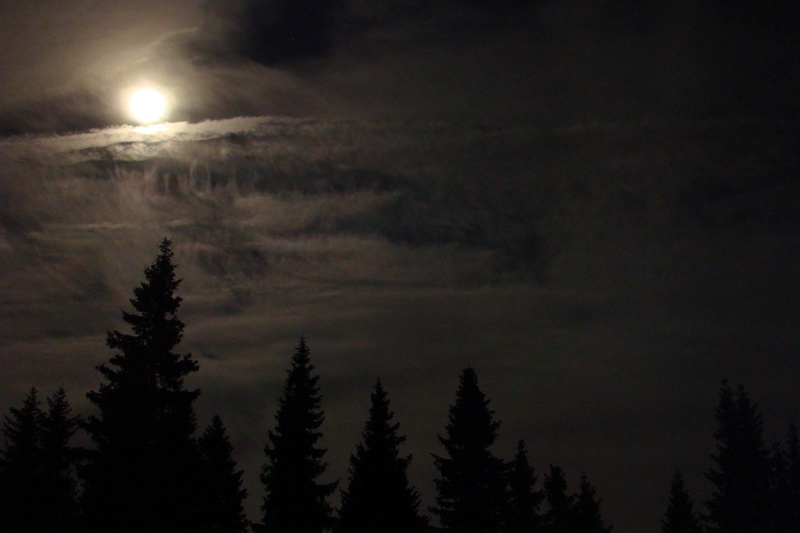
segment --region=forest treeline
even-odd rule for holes
[[[608,533],[596,490],[584,473],[576,490],[570,490],[563,469],[550,464],[540,483],[521,439],[511,460],[503,460],[492,451],[500,424],[479,384],[475,368],[464,368],[440,443],[443,450],[432,456],[437,470],[435,504],[426,511],[406,474],[411,458],[399,450],[405,439],[391,409],[388,394],[379,379],[375,385],[361,439],[352,454],[346,486],[323,481],[327,466],[321,442],[324,416],[318,380],[306,340],[301,336],[290,363],[272,429],[267,434],[261,478],[263,490],[260,520],[251,524],[242,507],[247,495],[227,431],[218,415],[199,436],[193,404],[201,392],[187,388],[183,380],[199,368],[192,356],[176,352],[185,328],[177,315],[181,302],[170,240],[164,239],[154,263],[144,270],[145,280],[133,290],[132,311],[122,313],[130,332],[109,331],[106,341],[114,356],[96,368],[104,381],[87,395],[96,412],[88,417],[74,416],[63,387],[42,401],[35,387],[4,418],[2,432],[5,442],[0,452],[0,523],[8,533],[98,532],[147,533],[171,532],[266,533],[425,533],[436,530],[455,533]],[[663,533],[796,533],[800,524],[800,450],[796,426],[789,427],[787,442],[764,446],[761,415],[745,390],[722,383],[717,414],[717,449],[706,477],[715,487],[702,515],[696,510],[679,471],[675,471],[662,524]],[[84,447],[73,444],[77,431],[88,435],[93,445]],[[339,489],[342,503],[335,510],[330,500]]]

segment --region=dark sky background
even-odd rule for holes
[[[0,232],[0,412],[18,404],[32,384],[48,394],[63,383],[78,413],[91,412],[83,393],[101,383],[93,366],[110,358],[104,332],[124,326],[120,315],[163,235],[174,238],[187,326],[183,348],[196,356],[202,368],[189,384],[204,389],[197,406],[201,428],[218,411],[229,428],[250,492],[250,519],[259,519],[261,454],[294,345],[305,332],[321,379],[330,477],[346,480],[346,461],[360,436],[374,380],[381,376],[413,455],[410,475],[428,504],[432,503],[435,454],[462,367],[473,364],[502,424],[495,453],[510,459],[518,437],[527,439],[532,461],[541,474],[551,462],[565,467],[573,488],[584,470],[599,490],[606,520],[619,532],[658,532],[674,468],[681,468],[698,503],[710,496],[703,473],[710,465],[718,384],[723,377],[744,384],[765,413],[767,439],[782,438],[789,421],[800,422],[800,254],[800,207],[797,12],[785,2],[539,0],[525,6],[493,11],[454,2],[424,3],[351,1],[339,15],[330,55],[268,67],[238,56],[213,3],[205,10],[194,1],[2,2],[0,19]],[[121,93],[143,82],[168,91],[173,104],[168,126],[145,128],[127,126]]]

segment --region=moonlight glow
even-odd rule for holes
[[[147,124],[155,122],[163,118],[167,109],[167,102],[166,98],[161,92],[148,88],[136,90],[132,93],[128,101],[129,110],[133,118],[140,123]]]

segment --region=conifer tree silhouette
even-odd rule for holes
[[[186,390],[183,379],[199,368],[190,354],[181,355],[173,351],[182,339],[184,324],[176,316],[182,299],[175,294],[181,280],[176,279],[170,240],[164,238],[159,247],[160,251],[153,264],[145,269],[145,281],[134,290],[134,298],[130,300],[135,312],[123,312],[123,320],[131,326],[132,335],[113,330],[107,334],[107,345],[116,352],[109,362],[96,367],[106,380],[97,391],[87,392],[87,397],[99,410],[99,415],[90,417],[86,426],[97,448],[94,460],[86,472],[84,507],[89,530],[139,533],[192,531],[195,526],[197,498],[195,493],[198,462],[196,445],[192,436],[196,426],[193,404],[200,390]]]
[[[401,457],[398,447],[406,438],[397,434],[399,423],[392,423],[394,413],[390,410],[388,397],[379,379],[371,396],[371,405],[362,438],[350,460],[350,477],[347,491],[343,491],[342,501],[336,533],[422,533],[428,529],[428,520],[419,513],[420,495],[408,484],[407,469],[411,456]]]
[[[777,533],[794,533],[800,523],[800,445],[798,441],[797,428],[792,423],[787,430],[787,441],[785,446],[779,442],[774,443],[769,459],[770,465],[770,504],[771,528]]]
[[[532,533],[541,531],[541,518],[538,512],[544,497],[542,492],[535,489],[536,479],[533,468],[528,461],[527,452],[524,440],[520,440],[517,445],[517,449],[508,474],[509,499],[504,521],[504,532],[509,533]]]
[[[769,468],[766,450],[763,443],[761,415],[741,385],[736,394],[724,379],[720,391],[720,399],[715,415],[719,426],[714,435],[718,442],[717,451],[712,457],[717,466],[706,473],[706,478],[714,484],[713,496],[706,504],[708,509],[707,528],[711,533],[766,533],[770,531],[768,507],[769,491]]]
[[[200,508],[201,518],[197,533],[244,533],[249,531],[249,524],[244,513],[243,502],[248,492],[242,488],[242,479],[243,471],[236,469],[236,463],[232,456],[233,448],[224,426],[219,416],[215,415],[210,424],[198,441],[201,462],[200,497]]]
[[[0,515],[5,532],[65,532],[77,531],[78,509],[76,499],[76,481],[72,472],[77,459],[77,450],[70,445],[70,441],[77,429],[78,417],[71,416],[71,408],[63,388],[59,388],[47,401],[48,408],[47,412],[42,411],[37,390],[33,387],[26,397],[21,409],[11,409],[3,424],[2,433],[6,440],[6,447],[0,454]]]
[[[780,512],[781,520],[781,530],[789,532],[792,527],[797,527],[800,522],[800,439],[798,439],[798,429],[796,425],[791,424],[787,432],[786,465],[785,484],[783,488],[783,494],[782,501],[785,503]]]
[[[437,491],[436,506],[431,509],[440,518],[442,530],[463,533],[496,533],[502,529],[502,515],[506,505],[505,482],[505,464],[489,450],[495,441],[500,423],[494,420],[494,412],[488,408],[489,401],[479,387],[475,370],[469,366],[462,372],[455,402],[449,409],[449,421],[446,427],[447,436],[438,438],[446,450],[447,456],[434,455],[434,460],[440,476],[435,482]]]
[[[327,499],[336,488],[337,483],[321,483],[316,480],[325,472],[327,465],[323,460],[326,450],[317,446],[322,434],[319,430],[324,420],[317,376],[313,375],[309,348],[302,336],[292,360],[276,416],[276,429],[269,432],[265,452],[267,460],[262,469],[261,480],[266,492],[262,507],[263,520],[257,530],[267,533],[319,533],[333,525],[331,509]]]
[[[682,475],[677,469],[673,476],[670,490],[669,501],[665,515],[662,521],[662,533],[702,533],[702,527],[694,508],[694,504],[688,493]]]
[[[578,528],[575,505],[575,495],[567,495],[567,485],[565,472],[558,466],[550,464],[549,471],[545,476],[543,487],[548,509],[543,518],[546,533],[575,533]]]
[[[41,459],[41,426],[44,415],[36,388],[31,388],[25,398],[21,408],[10,408],[10,414],[5,416],[2,431],[6,446],[0,453],[0,517],[4,528],[11,532],[44,531],[39,515],[40,509],[36,499],[43,483]]]
[[[70,445],[70,441],[77,431],[80,420],[78,416],[71,416],[72,409],[63,387],[59,387],[53,395],[47,399],[48,409],[42,419],[43,489],[39,494],[40,502],[52,530],[56,529],[63,533],[78,530],[77,482],[74,476],[74,468],[82,457],[82,450]]]
[[[576,533],[610,533],[613,527],[604,525],[600,509],[601,500],[597,500],[596,491],[586,475],[582,473],[580,481],[579,491],[576,496],[575,505],[575,511],[577,524]]]

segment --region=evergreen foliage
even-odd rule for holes
[[[720,399],[715,414],[718,426],[714,435],[717,440],[717,452],[711,457],[716,465],[705,474],[714,486],[712,497],[707,503],[708,513],[707,522],[708,530],[713,533],[766,533],[771,531],[769,510],[769,467],[767,453],[763,443],[761,415],[741,385],[735,393],[725,380],[720,388]]]
[[[606,527],[603,521],[600,509],[601,500],[597,499],[595,489],[588,479],[586,475],[582,473],[580,481],[579,490],[575,500],[575,515],[577,524],[576,533],[608,533],[612,530],[611,526]]]
[[[57,531],[66,532],[76,531],[78,512],[76,497],[76,482],[73,473],[78,451],[68,444],[77,429],[78,418],[71,416],[71,408],[63,388],[59,388],[47,401],[48,409],[45,413],[38,398],[38,391],[33,387],[27,395],[20,409],[10,408],[10,416],[5,416],[2,432],[6,442],[4,450],[0,451],[0,510],[4,531],[32,533]]]
[[[266,492],[262,507],[263,521],[258,530],[267,533],[319,533],[333,525],[331,509],[327,499],[336,488],[337,483],[320,483],[316,480],[323,474],[327,466],[323,460],[326,450],[317,446],[322,434],[319,430],[324,420],[317,376],[313,375],[309,348],[302,336],[292,360],[277,413],[275,430],[269,432],[265,452],[267,460],[262,469],[261,480]]]
[[[193,404],[200,390],[186,390],[183,379],[199,368],[191,355],[181,355],[173,351],[182,339],[184,324],[176,316],[182,299],[175,294],[181,280],[176,279],[170,240],[165,238],[160,245],[160,252],[153,264],[145,269],[145,281],[134,290],[134,298],[130,300],[135,312],[123,312],[123,319],[131,327],[132,335],[113,330],[107,334],[107,346],[116,352],[109,362],[96,367],[106,380],[97,391],[90,391],[86,396],[99,410],[99,415],[90,417],[86,426],[97,448],[95,459],[86,472],[85,508],[89,528],[98,531],[150,532],[162,531],[177,532],[194,530],[197,513],[196,482],[198,462],[196,446],[192,436],[196,428]]]
[[[800,446],[798,439],[797,427],[793,424],[788,428],[786,447],[776,442],[771,458],[771,472],[772,508],[770,513],[773,518],[772,527],[776,533],[795,533],[800,526]]]
[[[676,470],[672,479],[669,497],[669,501],[662,524],[662,533],[702,533],[702,527],[694,508],[694,504],[688,493],[682,476],[680,472]]]
[[[197,533],[244,533],[249,531],[249,525],[244,512],[243,504],[248,492],[242,488],[242,479],[243,471],[236,469],[236,463],[232,456],[233,448],[224,426],[219,416],[215,415],[210,424],[198,441],[201,465],[200,492],[200,512],[202,517]]]
[[[336,533],[421,533],[428,529],[428,520],[419,513],[420,495],[409,484],[406,471],[412,456],[400,457],[399,446],[407,438],[398,434],[399,423],[393,423],[394,413],[390,410],[388,397],[379,379],[371,396],[371,405],[362,438],[350,460],[350,476],[348,489],[342,493],[342,501]]]
[[[437,491],[436,506],[431,509],[440,518],[442,530],[463,533],[495,533],[501,530],[503,513],[506,506],[505,479],[505,464],[489,450],[496,440],[499,422],[494,420],[494,412],[488,408],[489,401],[479,387],[475,370],[469,366],[462,372],[455,402],[449,409],[449,421],[446,427],[447,437],[438,437],[446,452],[446,456],[433,455],[440,477],[435,482]]]
[[[532,533],[542,531],[541,517],[538,513],[544,497],[543,492],[535,489],[536,479],[534,471],[528,460],[525,442],[520,440],[508,474],[508,485],[509,491],[507,508],[505,513],[504,528],[505,533]]]
[[[36,498],[43,484],[41,457],[41,427],[43,415],[37,389],[32,388],[26,396],[21,408],[10,408],[10,415],[5,415],[2,433],[5,440],[5,448],[0,455],[0,518],[5,527],[14,532],[32,531],[39,532],[45,531],[41,523]]]
[[[77,431],[80,419],[76,416],[71,416],[72,409],[63,387],[59,387],[53,395],[47,399],[48,411],[42,419],[43,487],[39,494],[41,508],[47,516],[51,527],[63,532],[74,530],[78,525],[77,483],[74,474],[75,467],[81,458],[83,451],[70,445],[70,441]]]
[[[543,518],[544,524],[544,530],[548,533],[575,533],[578,527],[575,509],[575,496],[567,494],[567,486],[566,475],[562,468],[556,465],[550,465],[549,472],[545,474],[543,486],[545,499],[548,509]]]

